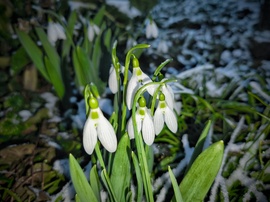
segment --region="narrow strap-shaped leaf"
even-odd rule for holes
[[[61,77],[60,60],[60,58],[55,48],[56,47],[53,47],[49,41],[47,36],[43,29],[39,27],[36,27],[35,29],[37,34],[48,57],[51,63],[54,67],[56,70],[57,76],[60,77]]]
[[[135,169],[137,184],[137,202],[141,202],[142,201],[143,193],[143,181],[141,171],[139,165],[138,159],[134,152],[133,151],[131,155],[133,162],[133,164]]]
[[[47,71],[49,75],[50,80],[53,85],[58,96],[59,97],[62,99],[64,95],[65,91],[65,88],[61,75],[59,76],[57,71],[47,56],[45,56],[44,61],[45,61],[45,65],[47,69]]]
[[[180,191],[178,185],[177,181],[169,165],[168,167],[169,175],[172,182],[174,192],[175,196],[176,202],[184,202]]]
[[[73,44],[72,38],[73,34],[74,27],[77,21],[77,11],[74,10],[70,15],[68,20],[66,29],[67,33],[67,39],[63,41],[62,52],[62,58],[68,55],[69,55],[71,45]]]
[[[42,52],[30,37],[29,35],[22,31],[18,30],[16,32],[19,39],[21,43],[25,49],[27,53],[37,68],[45,79],[50,82],[50,80],[44,64],[43,59],[43,54]]]
[[[69,156],[70,172],[72,181],[76,192],[78,196],[80,202],[90,202],[88,201],[94,202],[98,202],[98,201],[91,187],[88,182],[82,169],[77,161],[73,156],[71,153]]]
[[[117,150],[115,154],[111,175],[110,177],[113,189],[115,194],[118,201],[125,201],[125,194],[128,193],[130,185],[131,175],[130,168],[131,170],[130,161],[130,139],[127,133],[125,133],[122,137],[118,145]]]
[[[213,144],[201,153],[196,159],[182,181],[179,186],[184,202],[190,202],[203,201],[213,182],[220,168],[222,162],[224,150],[224,144],[222,140]]]
[[[191,166],[194,161],[201,152],[202,152],[203,148],[204,142],[208,133],[212,122],[209,120],[203,131],[200,136],[195,146],[195,148],[190,160],[189,164],[186,170],[187,173],[188,170]]]
[[[116,197],[113,189],[112,186],[110,179],[106,170],[104,168],[101,173],[101,177],[104,184],[105,185],[110,197],[112,202],[116,202],[118,201]]]
[[[76,82],[79,87],[84,86],[87,82],[86,75],[85,75],[81,66],[81,63],[80,63],[76,49],[74,49],[72,53],[73,65],[75,70]]]
[[[101,189],[101,185],[100,183],[98,174],[96,165],[94,165],[91,170],[90,173],[90,184],[94,192],[96,197],[99,200],[97,201],[101,201],[100,194]]]

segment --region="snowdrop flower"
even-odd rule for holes
[[[91,22],[90,22],[89,26],[88,24],[87,34],[89,41],[92,42],[95,36],[96,34],[97,36],[100,32],[100,28],[95,24]]]
[[[158,28],[156,24],[153,20],[149,20],[147,23],[146,28],[146,38],[148,39],[153,38],[157,38],[158,36]]]
[[[126,101],[128,109],[130,110],[132,107],[134,96],[136,92],[141,86],[151,82],[152,80],[143,72],[139,66],[139,62],[138,62],[137,58],[134,57],[133,60],[133,73],[129,81],[127,89],[126,97]],[[154,91],[153,91],[152,87],[148,87],[150,88],[147,88],[147,91],[152,95]]]
[[[146,107],[146,101],[144,97],[141,97],[139,100],[139,105],[136,112],[135,116],[137,127],[137,129],[138,133],[142,132],[143,139],[146,144],[148,145],[152,145],[154,141],[155,135],[154,125],[152,117],[150,114],[150,110]],[[127,130],[130,137],[130,139],[134,139],[135,136],[134,131],[134,124],[131,116],[129,120],[127,123]]]
[[[109,88],[113,94],[117,93],[119,88],[118,83],[116,68],[112,65],[110,68],[108,83]],[[121,66],[120,73],[124,74],[125,67],[123,66]],[[131,77],[131,73],[128,69],[128,79],[132,78]]]
[[[104,116],[102,112],[99,107],[98,102],[96,98],[90,98],[89,104],[90,106],[90,112],[83,129],[83,145],[86,152],[90,155],[92,154],[94,149],[97,142],[97,137],[98,137],[103,146],[110,152],[115,152],[117,147],[117,142],[116,135],[114,129],[110,123]]]
[[[165,101],[165,97],[163,93],[160,93],[159,97],[159,101],[158,106],[154,114],[154,120],[155,134],[157,135],[160,133],[164,126],[164,122],[165,122],[169,129],[174,133],[176,133],[178,127],[177,120],[176,116],[171,108],[167,105]]]
[[[118,87],[119,89],[118,84],[117,77],[116,68],[114,68],[113,64],[110,68],[108,83],[109,88],[113,94],[117,93],[118,91]]]
[[[158,45],[157,51],[161,53],[167,53],[168,51],[168,46],[165,40],[161,40]]]
[[[47,33],[49,42],[54,46],[56,41],[60,39],[61,39],[65,40],[66,38],[65,32],[63,27],[58,23],[55,23],[51,21],[49,21],[48,26]]]

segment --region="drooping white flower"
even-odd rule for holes
[[[155,135],[154,125],[152,115],[151,117],[150,110],[146,107],[146,103],[145,98],[141,97],[139,100],[139,105],[136,112],[135,116],[138,134],[139,133],[141,132],[143,137],[144,142],[148,145],[152,145],[154,141]],[[134,124],[131,116],[129,120],[127,123],[127,130],[131,140],[135,138],[134,129]]]
[[[130,110],[132,107],[134,96],[138,89],[142,86],[148,83],[152,82],[152,81],[149,77],[149,76],[144,73],[139,66],[139,63],[137,59],[135,58],[133,58],[133,73],[129,81],[127,89],[126,97],[126,101],[128,109]],[[153,88],[150,87],[146,89],[152,95],[154,91]]]
[[[117,76],[116,70],[113,65],[110,68],[108,83],[108,85],[112,93],[114,94],[118,92],[118,87],[119,89],[118,85]]]
[[[117,73],[115,67],[112,65],[110,68],[108,83],[109,88],[113,94],[117,93],[119,88],[119,84],[117,78]],[[125,68],[126,67],[122,66],[120,68],[120,73],[124,74]],[[131,73],[128,69],[128,79],[132,78],[131,77]]]
[[[97,137],[108,152],[115,152],[117,147],[117,142],[116,135],[114,129],[110,123],[104,116],[98,105],[98,101],[94,98],[90,98],[90,103],[89,101],[90,108],[90,112],[88,117],[85,123],[83,131],[83,145],[85,150],[88,154],[92,154],[94,149],[97,142]]]
[[[148,39],[153,38],[157,38],[158,36],[158,28],[156,24],[153,20],[148,20],[147,24],[146,25],[146,38]]]
[[[165,97],[163,93],[160,93],[159,97],[159,101],[158,106],[154,114],[154,120],[155,134],[157,135],[160,133],[164,126],[164,123],[166,123],[167,127],[174,133],[176,133],[178,128],[177,119],[175,114],[172,109],[168,106],[165,100]]]
[[[168,51],[168,46],[166,41],[165,40],[161,40],[158,45],[157,51],[161,53],[167,53]]]
[[[90,22],[88,26],[87,31],[88,40],[91,42],[92,42],[95,36],[96,34],[97,36],[100,32],[100,28],[95,24],[91,22]]]
[[[61,39],[65,40],[66,39],[66,35],[64,29],[59,23],[55,23],[51,21],[49,21],[47,31],[48,39],[50,43],[54,46],[57,40]]]

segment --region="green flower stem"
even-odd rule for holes
[[[126,129],[126,119],[127,107],[125,97],[126,99],[128,76],[128,71],[130,63],[130,61],[133,51],[137,49],[144,48],[148,48],[151,46],[147,44],[138,44],[129,50],[126,56],[125,63],[124,77],[123,86],[123,94],[122,111],[122,118],[121,129],[121,133],[124,134]]]
[[[103,160],[101,152],[99,146],[99,144],[96,144],[95,149],[96,154],[102,168],[105,169],[106,169],[105,164]]]
[[[157,67],[153,75],[152,79],[154,82],[156,78],[159,74],[162,68],[174,59],[168,59],[166,60]]]
[[[142,139],[141,134],[138,133],[137,127],[135,113],[136,115],[136,104],[140,97],[146,89],[146,88],[151,85],[162,84],[159,82],[152,82],[143,86],[137,91],[135,95],[133,104],[132,109],[132,119],[134,127],[135,141],[138,154],[139,163],[141,170],[141,171],[143,178],[143,182],[147,201],[152,202],[154,201],[153,195],[152,188],[149,171],[147,161],[146,155],[144,147],[144,144]]]

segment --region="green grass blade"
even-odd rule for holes
[[[180,184],[179,187],[184,201],[189,202],[199,202],[203,201],[213,182],[220,168],[222,162],[224,150],[224,144],[222,140],[213,144],[201,153],[196,159]]]
[[[94,202],[98,202],[98,201],[93,191],[86,178],[82,169],[77,161],[73,156],[71,153],[69,156],[70,171],[71,177],[74,187],[79,199],[79,201],[84,202],[90,202],[88,201]]]

